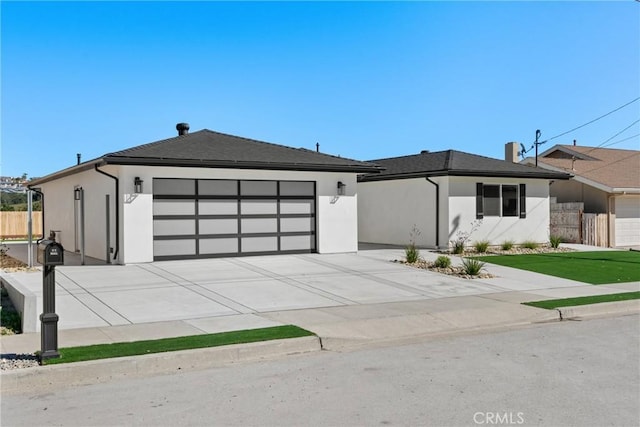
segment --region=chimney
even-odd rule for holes
[[[515,142],[509,142],[505,144],[505,161],[513,163],[518,163],[519,143]]]
[[[81,153],[77,153],[77,164],[78,166],[81,162]]]
[[[573,146],[576,146],[577,145],[577,141],[575,138],[573,141]]]
[[[189,130],[189,124],[187,123],[178,123],[176,126],[177,131],[179,136],[186,135],[188,134]]]

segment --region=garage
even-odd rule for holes
[[[640,196],[622,196],[615,198],[615,242],[616,246],[640,246]]]
[[[316,190],[314,181],[234,180],[208,179],[153,178],[153,260],[162,260],[285,253],[308,253],[316,251]]]

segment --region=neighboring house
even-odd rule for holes
[[[412,238],[418,246],[443,248],[463,234],[472,232],[468,244],[486,239],[492,244],[499,244],[505,241],[520,243],[524,241],[547,242],[549,238],[549,180],[566,180],[571,176],[562,172],[552,172],[523,165],[453,150],[437,152],[424,152],[415,155],[375,160],[370,161],[386,169],[380,173],[361,176],[358,181],[358,218],[359,240],[363,242],[406,245]]]
[[[80,252],[88,256],[124,264],[160,260],[262,254],[318,252],[322,253],[353,252],[357,251],[357,221],[356,178],[358,174],[375,172],[378,168],[372,164],[328,155],[305,149],[298,149],[205,130],[189,133],[187,124],[178,124],[179,136],[107,154],[36,180],[29,187],[39,188],[44,194],[44,229],[57,231],[59,240],[67,250]]]
[[[608,239],[610,247],[640,246],[640,151],[579,146],[573,145],[557,145],[538,155],[538,166],[546,170],[571,173],[575,177],[569,181],[555,181],[550,188],[550,195],[557,198],[557,203],[576,202],[584,202],[584,213],[608,214],[609,218]],[[526,158],[523,163],[535,164],[535,158]]]

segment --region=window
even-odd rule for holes
[[[500,184],[486,185],[482,183],[477,183],[476,208],[476,218],[481,219],[485,216],[510,217],[515,217],[526,218],[526,188],[525,184],[513,185]]]

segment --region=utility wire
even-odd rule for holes
[[[640,96],[631,101],[609,112],[590,121],[574,128],[570,130],[557,135],[546,140],[541,143],[545,143],[565,135],[586,126],[595,122],[613,113],[618,111],[623,108],[639,100],[640,100]]]
[[[640,97],[638,97],[617,108],[588,122],[562,133],[540,142],[538,142],[538,145],[541,145],[545,143],[558,138],[595,122],[614,113],[631,104],[640,100]],[[522,152],[522,155],[526,154],[534,148],[536,143],[533,142],[530,148]]]
[[[634,138],[640,136],[640,133],[633,135],[628,137],[621,140],[616,141],[608,144],[601,147],[602,148],[610,147],[611,146]]]

